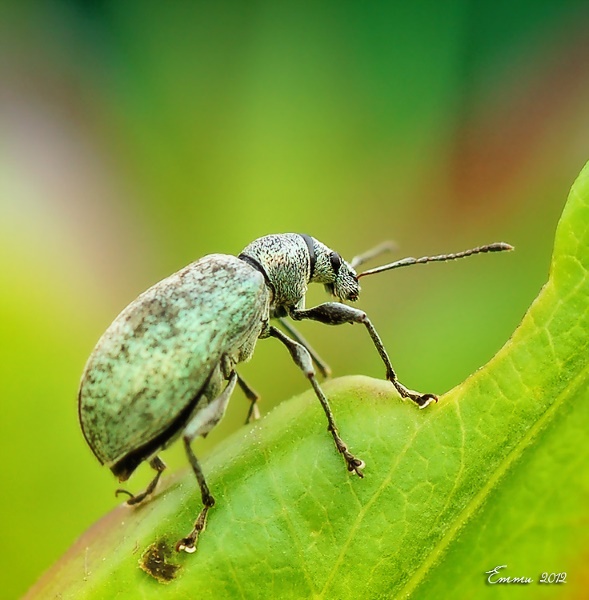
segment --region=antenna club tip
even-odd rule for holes
[[[503,242],[497,242],[499,243],[493,244],[493,250],[498,251],[511,251],[515,249],[513,245]]]

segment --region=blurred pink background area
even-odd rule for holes
[[[215,252],[236,254],[253,239],[267,233],[302,232],[313,235],[348,258],[385,239],[397,241],[400,256],[450,252],[498,240],[517,246],[514,254],[477,257],[464,262],[409,269],[365,279],[360,303],[379,331],[405,384],[443,394],[488,360],[508,338],[547,277],[554,231],[571,184],[589,156],[587,134],[589,123],[588,11],[584,2],[565,1],[376,3],[328,2],[287,5],[268,1],[245,3],[68,2],[22,3],[5,0],[0,9],[0,154],[0,453],[3,458],[0,530],[4,598],[19,597],[83,530],[120,501],[113,496],[117,481],[96,460],[83,439],[77,420],[76,392],[83,365],[99,336],[122,308],[148,286],[203,255]],[[382,378],[382,366],[363,330],[304,323],[300,328],[338,375],[360,373]],[[262,395],[262,411],[307,388],[307,383],[277,343],[264,340],[242,372]],[[240,428],[247,406],[237,392],[225,420],[206,440],[194,443],[198,455],[209,453],[219,439]],[[173,469],[186,464],[180,448],[171,448],[164,457]],[[138,491],[150,477],[149,467],[142,467],[129,485]],[[322,288],[309,292],[308,305],[324,300]]]

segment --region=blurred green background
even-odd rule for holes
[[[509,336],[546,279],[555,227],[569,188],[588,156],[587,129],[589,122],[588,11],[582,1],[314,2],[64,2],[25,3],[3,0],[0,9],[0,449],[3,467],[0,500],[0,563],[3,598],[19,597],[83,530],[116,504],[116,482],[108,470],[101,468],[84,441],[77,422],[76,391],[84,363],[101,333],[128,302],[156,281],[209,252],[237,253],[252,240],[269,232],[308,232],[349,258],[383,239],[397,240],[400,255],[439,254],[502,239],[518,247],[515,254],[477,257],[460,263],[415,268],[366,279],[360,306],[368,312],[385,342],[403,382],[422,391],[445,392],[487,361]],[[358,373],[383,377],[382,365],[363,329],[304,324],[300,328],[338,374]],[[263,411],[308,386],[282,347],[270,340],[260,342],[253,361],[240,370],[263,396]],[[237,391],[226,419],[206,440],[194,443],[200,456],[243,423],[248,405]],[[186,464],[180,447],[163,454],[172,469]],[[129,487],[138,491],[152,475],[142,466]],[[325,299],[320,288],[309,293],[308,305]]]

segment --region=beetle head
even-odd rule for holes
[[[342,259],[341,255],[314,239],[315,245],[316,261],[314,271],[311,282],[322,283],[329,294],[337,298],[341,301],[357,301],[361,289],[358,280],[356,272],[350,264]]]

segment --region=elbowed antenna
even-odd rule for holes
[[[446,261],[467,257],[475,254],[491,252],[510,251],[515,248],[511,245],[503,242],[499,242],[482,246],[456,253],[452,253],[433,256],[427,256],[419,258],[409,257],[362,272],[357,277],[359,278],[368,275],[374,274],[401,267],[417,264],[423,264],[431,262]]]

